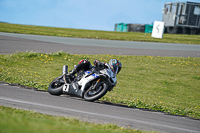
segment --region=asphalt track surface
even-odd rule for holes
[[[46,92],[37,91],[23,88],[15,86],[11,86],[6,84],[0,83],[0,105],[34,111],[51,115],[62,116],[68,117],[68,116],[77,118],[86,121],[97,123],[109,123],[118,124],[119,126],[139,129],[146,130],[150,130],[163,132],[186,133],[184,132],[191,133],[200,133],[200,120],[196,120],[191,118],[171,115],[160,112],[153,111],[142,109],[130,108],[123,106],[112,104],[97,102],[87,102],[81,99],[82,98],[71,97],[67,95],[57,96],[53,96]]]
[[[94,102],[87,102],[79,98],[65,95],[59,96],[52,96],[46,92],[31,90],[33,89],[26,89],[21,87],[8,85],[0,82],[0,105],[35,111],[51,115],[55,115],[75,117],[85,121],[100,123],[110,123],[117,124],[121,126],[145,130],[154,130],[162,132],[172,132],[179,133],[185,132],[200,133],[200,120],[198,120],[186,117],[170,115],[165,113],[142,109],[134,108],[130,108],[110,103]],[[62,50],[65,52],[77,54],[104,54],[139,55],[164,56],[191,57],[199,57],[200,49],[200,45],[173,44],[155,43],[129,42],[88,39],[86,39],[55,37],[31,35],[4,33],[0,33],[0,54],[6,54],[15,52],[32,51],[46,53],[54,52]]]
[[[73,54],[103,54],[126,55],[135,55],[158,56],[165,56],[186,57],[200,57],[200,45],[179,44],[163,43],[143,42],[123,41],[90,39],[73,38],[61,37],[43,36],[35,35],[20,34],[6,33],[0,33],[0,53],[3,54],[19,52],[26,51],[32,51],[44,53],[49,53],[61,51]]]

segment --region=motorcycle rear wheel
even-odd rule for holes
[[[63,84],[64,86],[64,81],[62,82],[60,81],[64,79],[61,78],[64,76],[60,76],[58,77],[51,82],[48,88],[48,92],[52,95],[54,95],[58,96],[62,94]]]
[[[95,88],[89,88],[84,94],[84,99],[87,101],[94,101],[99,99],[104,96],[107,92],[108,90],[108,86],[105,82],[101,81],[100,81]]]

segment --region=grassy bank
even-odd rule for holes
[[[29,111],[27,111],[5,107],[0,106],[0,117],[1,115],[0,124],[0,132],[3,133],[39,133],[37,132],[44,133],[51,133],[55,132],[60,133],[64,132],[71,133],[106,133],[144,133],[148,131],[142,131],[130,129],[128,129],[129,127],[123,128],[125,127],[121,127],[111,124],[103,124],[105,125],[99,124],[93,124],[85,122],[80,121],[76,119],[71,118],[57,117],[36,113]]]
[[[134,41],[153,42],[175,43],[192,44],[200,44],[200,35],[187,35],[169,34],[164,34],[164,38],[162,39],[153,38],[152,39],[151,34],[140,33],[132,32],[114,32],[104,31],[86,30],[76,29],[64,28],[46,27],[38,26],[24,25],[12,24],[4,23],[0,23],[0,32],[9,32],[14,33],[31,34],[44,35],[53,36],[69,37],[82,38],[89,38],[100,39],[115,40]]]
[[[173,114],[188,116],[195,118],[200,118],[200,58],[164,57],[140,56],[129,56],[107,55],[76,55],[58,52],[57,53],[47,54],[30,52],[26,53],[20,53],[5,55],[0,55],[0,81],[15,83],[46,90],[50,82],[57,77],[61,75],[63,65],[67,64],[69,66],[69,70],[73,69],[73,65],[77,64],[80,59],[88,59],[91,61],[97,59],[104,62],[108,62],[112,58],[119,59],[123,65],[121,72],[117,75],[118,83],[112,92],[107,93],[101,100],[109,101],[115,103],[120,103],[130,106],[128,107],[144,108],[166,112]]]

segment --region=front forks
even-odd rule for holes
[[[95,89],[97,85],[101,79],[99,78],[95,84],[92,88]]]
[[[99,78],[96,83],[94,87],[95,89],[98,83],[101,79]]]

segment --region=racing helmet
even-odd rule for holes
[[[122,67],[122,63],[118,60],[114,59],[110,59],[109,64],[109,65],[114,73],[117,74],[119,73]]]

